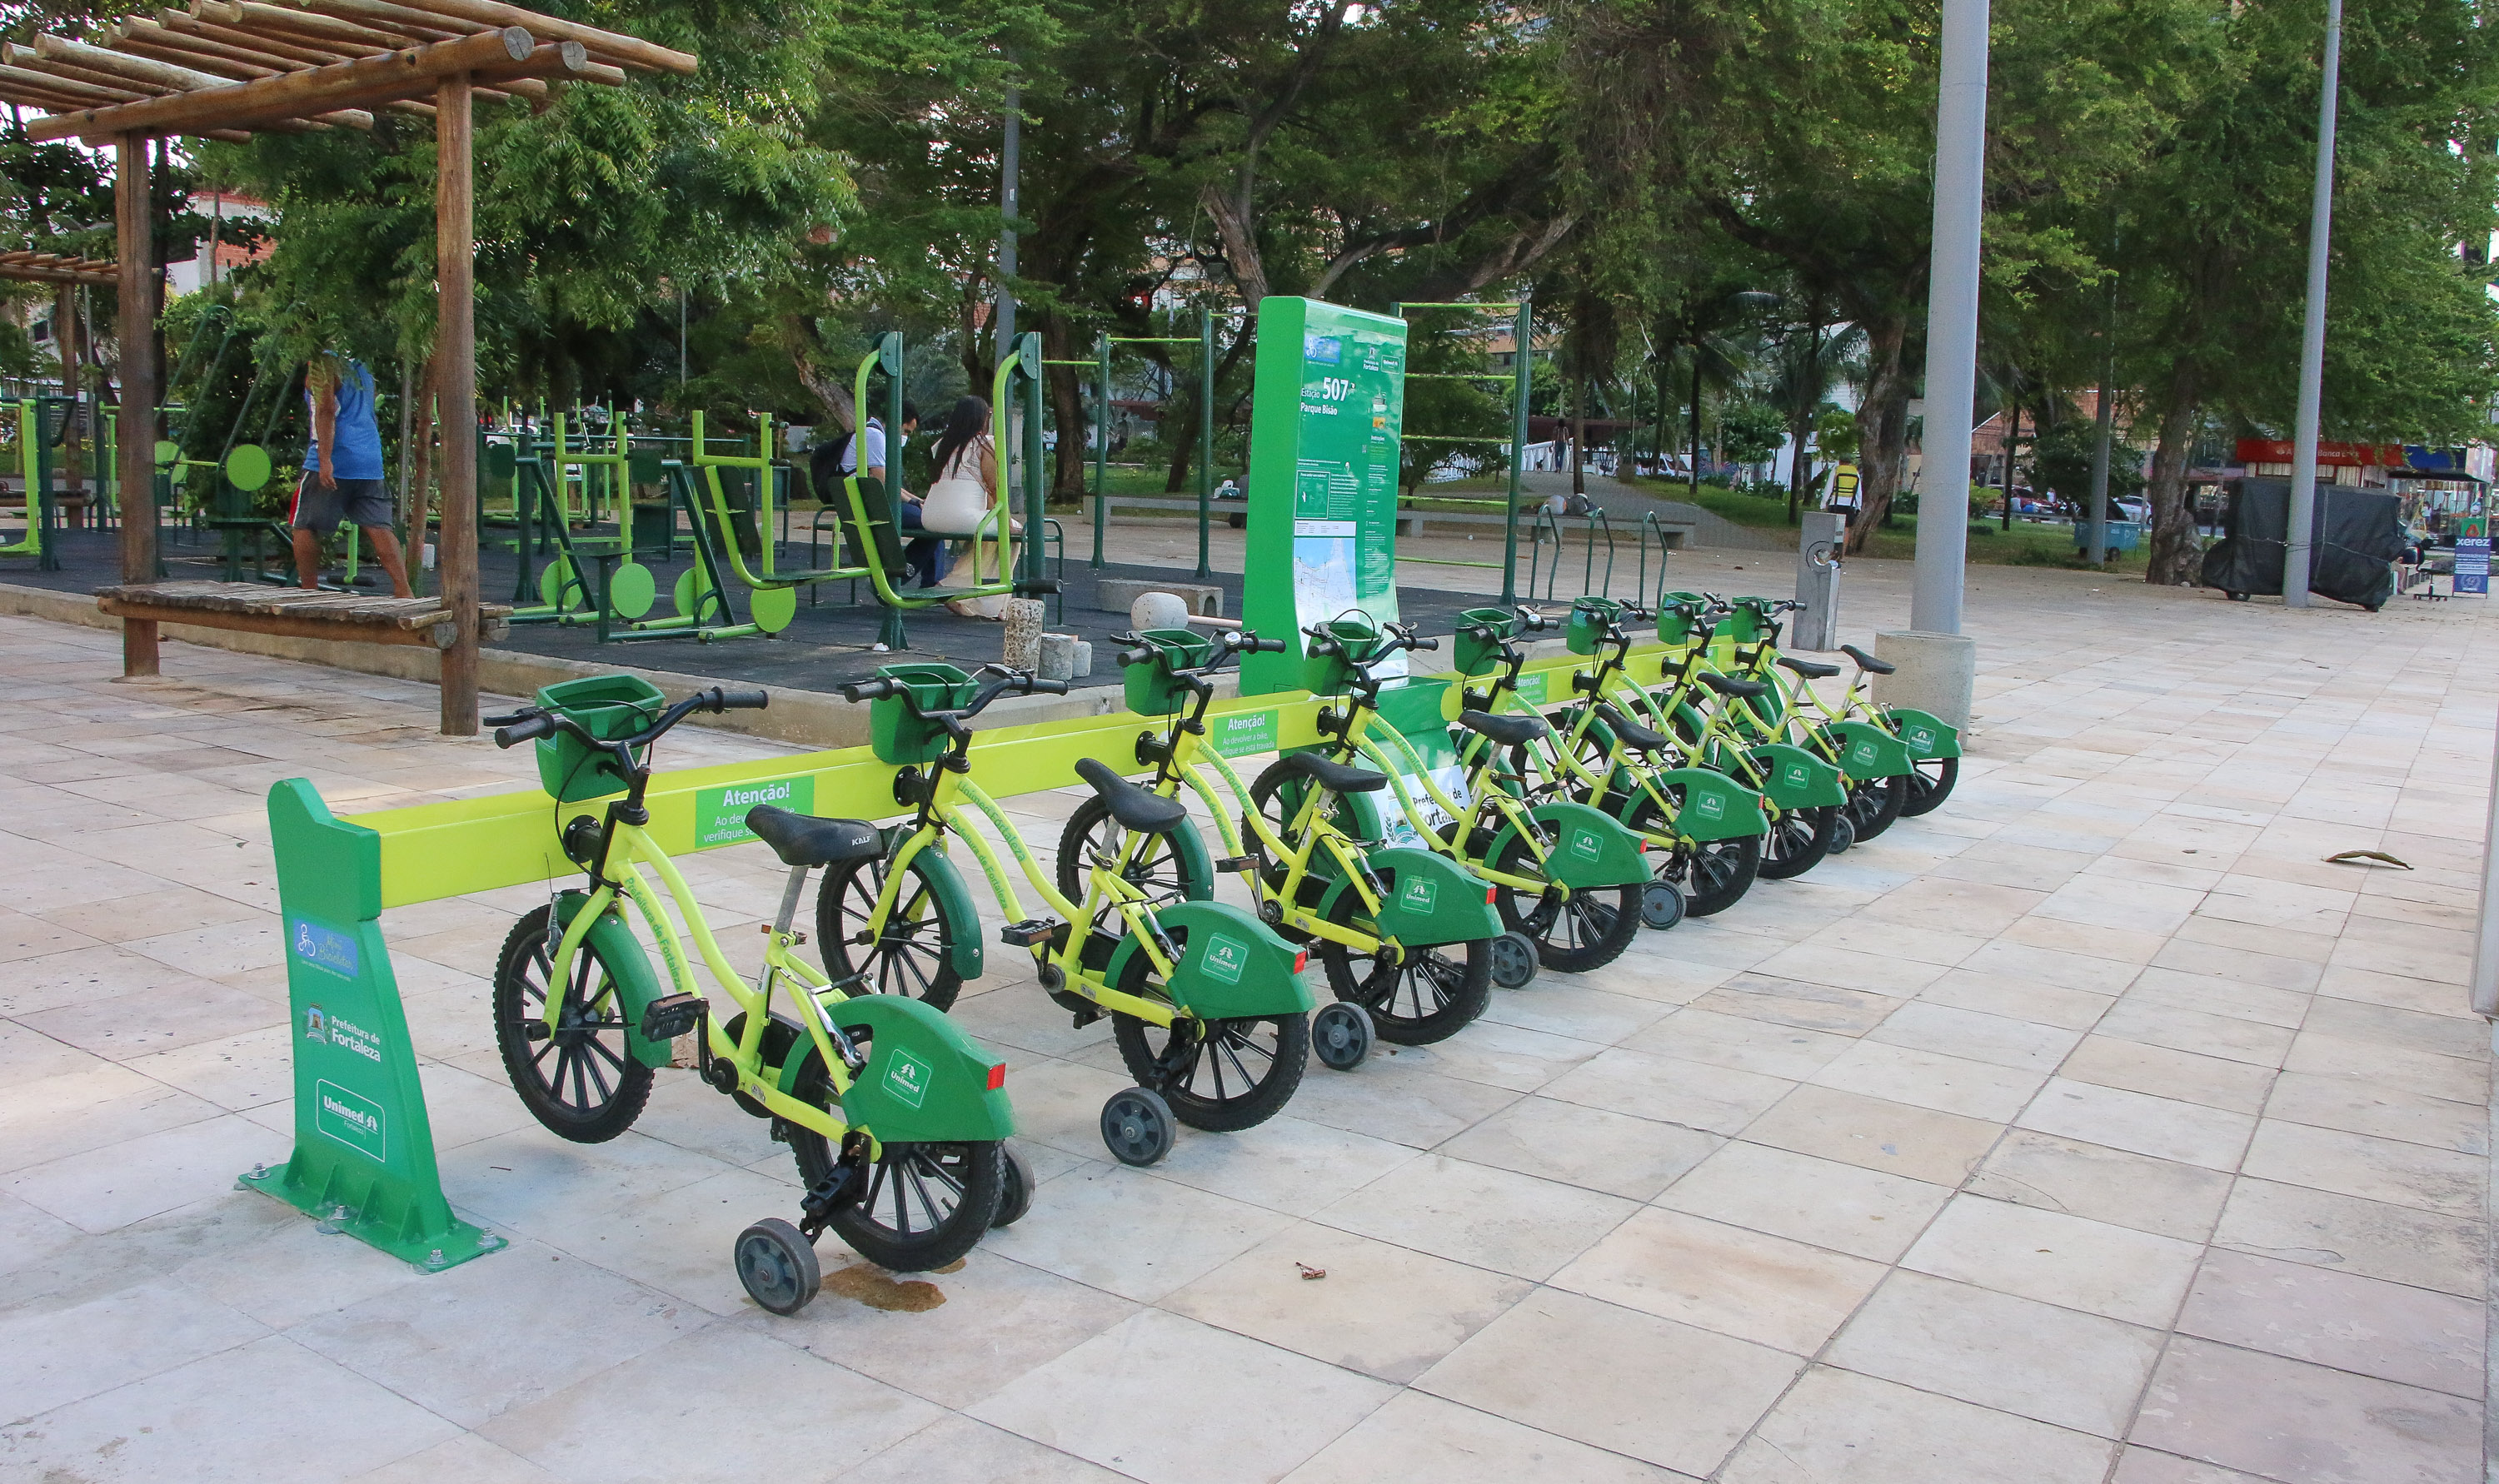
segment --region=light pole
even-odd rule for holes
[[[1878,634],[1878,650],[1898,667],[1883,685],[1888,697],[1931,711],[1954,726],[1966,726],[1974,682],[1974,644],[1962,634],[1978,306],[1990,9],[1988,0],[1943,0],[1923,450],[1924,491],[1918,519],[1909,631]]]
[[[2328,0],[2323,54],[2318,146],[2313,188],[2307,280],[2282,594],[2288,607],[2308,607],[2321,387],[2321,360],[2325,324],[2343,0]]]

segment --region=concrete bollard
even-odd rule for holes
[[[1179,596],[1166,592],[1155,591],[1142,594],[1133,600],[1128,609],[1132,628],[1141,630],[1152,629],[1182,629],[1187,626],[1191,613],[1188,603]]]
[[[1092,646],[1089,641],[1080,640],[1076,643],[1072,678],[1089,678],[1092,673]]]
[[[1922,709],[1959,729],[1967,731],[1973,696],[1975,666],[1975,640],[1965,635],[1903,630],[1877,632],[1875,656],[1898,666],[1894,674],[1873,677],[1874,695],[1883,704]]]
[[[1045,604],[1038,598],[1012,598],[1007,602],[1004,624],[1002,662],[1011,667],[1028,672],[1038,669],[1041,633],[1044,626]]]
[[[1037,674],[1042,678],[1060,681],[1072,680],[1075,676],[1076,649],[1079,641],[1074,634],[1046,632],[1039,635]]]

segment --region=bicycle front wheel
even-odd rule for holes
[[[818,942],[828,976],[847,992],[909,995],[944,1012],[955,1003],[962,984],[953,952],[957,944],[978,941],[979,925],[975,917],[937,888],[923,855],[914,858],[896,888],[894,904],[880,931],[869,930],[875,907],[890,870],[882,857],[844,862],[829,869],[820,887],[816,913]]]
[[[1108,864],[1124,848],[1129,832],[1112,817],[1105,801],[1095,794],[1083,800],[1067,821],[1057,850],[1056,874],[1060,893],[1073,903],[1087,900],[1088,871],[1097,860]],[[1214,883],[1189,859],[1174,849],[1169,836],[1153,835],[1139,841],[1122,876],[1154,905],[1168,905],[1190,899],[1213,899]]]
[[[654,1072],[633,1058],[628,1043],[626,1014],[613,976],[591,941],[581,944],[562,990],[557,1025],[548,1032],[544,1013],[551,993],[552,952],[561,938],[549,906],[541,905],[522,917],[508,935],[500,954],[492,991],[498,1047],[515,1091],[533,1115],[548,1130],[573,1143],[594,1144],[612,1140],[632,1125],[649,1099]]]

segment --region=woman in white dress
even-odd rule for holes
[[[995,584],[1012,565],[1012,543],[1004,538],[1002,525],[1021,534],[1022,525],[1000,521],[997,503],[998,468],[988,403],[978,397],[959,398],[949,414],[933,450],[935,476],[923,500],[922,519],[925,533],[957,541],[959,556],[941,585],[950,588]],[[951,600],[946,607],[958,615],[1002,621],[1007,600],[1006,596]]]

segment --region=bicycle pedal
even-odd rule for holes
[[[641,1017],[640,1032],[645,1041],[656,1042],[671,1041],[694,1030],[707,1014],[707,1003],[703,997],[691,993],[680,993],[656,1000],[647,1005]]]
[[[1048,942],[1060,924],[1048,919],[1029,919],[1022,921],[1003,925],[1000,930],[1000,941],[1008,946],[1027,949]]]
[[[1218,858],[1214,863],[1214,868],[1219,872],[1230,873],[1250,872],[1255,869],[1256,863],[1255,857],[1245,855]]]

